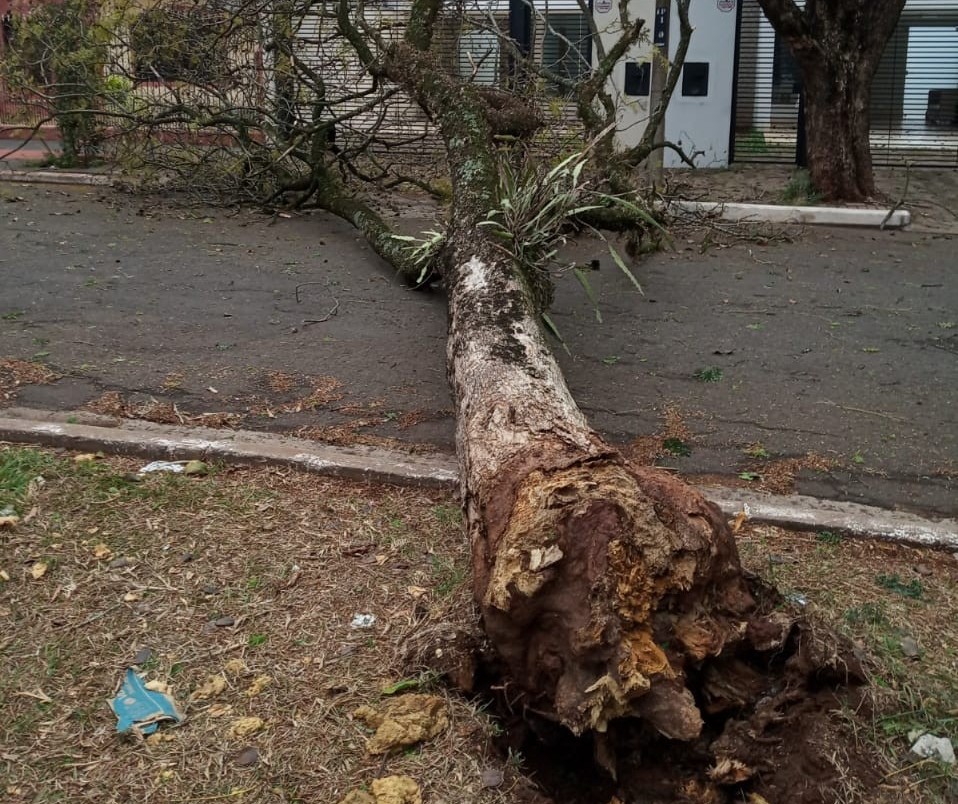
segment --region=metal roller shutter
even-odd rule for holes
[[[958,167],[958,0],[908,0],[897,29],[888,44],[873,82],[871,104],[871,147],[875,164]],[[755,0],[740,0],[736,61],[735,104],[732,137],[732,159],[737,162],[794,163],[796,156],[800,83],[798,73],[787,47],[777,36]]]

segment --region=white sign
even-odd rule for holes
[[[720,11],[725,12],[730,12],[734,10],[736,6],[736,0],[717,0],[717,7]]]
[[[595,0],[594,8],[596,12],[601,13],[608,13],[612,8],[613,4],[612,0]]]

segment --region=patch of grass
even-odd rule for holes
[[[781,194],[781,198],[784,203],[804,205],[815,205],[821,201],[821,196],[815,188],[807,170],[796,170]]]
[[[44,476],[44,474],[55,470],[58,464],[48,453],[32,449],[11,447],[0,449],[0,509],[10,507],[20,513],[31,485]]]
[[[692,453],[691,447],[684,441],[678,438],[665,438],[662,443],[663,448],[671,455],[681,457],[689,457]]]
[[[449,596],[463,584],[467,576],[466,570],[451,560],[434,555],[431,558],[433,576],[435,581],[437,594],[441,597]]]
[[[841,544],[843,540],[842,535],[831,531],[825,530],[820,532],[815,536],[818,542],[825,545],[834,546]]]
[[[798,589],[808,598],[806,613],[853,640],[861,650],[870,682],[865,705],[871,716],[862,720],[860,709],[843,715],[848,740],[864,747],[887,774],[883,787],[890,794],[879,801],[921,804],[942,804],[953,801],[958,785],[958,767],[947,767],[933,761],[919,763],[909,753],[909,732],[915,730],[947,737],[958,743],[958,562],[918,549],[848,537],[824,550],[819,534],[798,534],[763,526],[746,526],[746,533],[738,535],[745,567],[768,578],[774,570],[774,580],[783,589]],[[915,641],[920,650],[918,657],[906,654],[902,643],[907,637]],[[922,563],[931,569],[928,575],[916,579],[914,568]]]
[[[711,383],[720,381],[723,376],[723,371],[720,367],[706,367],[698,370],[692,375],[695,379],[701,382]]]
[[[453,505],[437,505],[432,508],[431,512],[436,521],[445,526],[457,526],[463,524],[463,517],[462,510],[459,506]]]
[[[146,800],[196,801],[244,790],[243,800],[337,801],[380,774],[369,765],[363,739],[350,715],[360,704],[375,703],[386,685],[415,678],[447,699],[454,728],[416,751],[389,758],[389,773],[413,775],[436,800],[508,804],[523,783],[489,745],[493,720],[471,701],[447,694],[440,679],[428,680],[418,653],[411,664],[408,646],[420,638],[431,656],[437,626],[473,629],[475,612],[467,582],[469,551],[454,498],[442,491],[356,484],[283,470],[235,468],[208,476],[150,475],[134,480],[144,460],[108,457],[78,463],[61,453],[15,448],[0,451],[9,478],[18,470],[8,492],[36,513],[4,534],[0,567],[11,577],[1,585],[7,632],[0,639],[0,743],[8,757],[0,798],[16,789],[15,800],[48,801],[47,790],[62,793],[62,801]],[[169,776],[139,772],[129,763],[131,744],[111,736],[116,720],[106,705],[124,668],[146,647],[151,656],[139,666],[149,681],[164,682],[190,719],[183,729],[160,728],[160,740],[135,749]],[[232,722],[245,715],[267,721],[255,742],[265,761],[256,769],[238,769],[230,759],[242,745],[228,735]],[[489,766],[502,769],[508,779],[500,791],[479,788],[480,771]],[[227,686],[208,701],[188,699],[215,675],[225,676]],[[375,612],[378,623],[367,632],[349,628],[355,611]],[[205,626],[215,612],[235,618],[235,627]],[[41,560],[50,566],[42,578],[31,577],[31,567]],[[101,542],[126,563],[95,554]],[[249,692],[263,675],[273,681],[258,695]],[[39,470],[46,482],[29,486]]]
[[[760,443],[756,443],[745,447],[744,454],[757,459],[766,459],[770,457],[770,454],[766,448]]]
[[[876,576],[877,583],[883,588],[896,593],[904,597],[916,600],[921,600],[924,596],[925,591],[923,585],[920,580],[916,578],[909,581],[903,581],[897,573],[887,574],[881,573]]]
[[[756,128],[738,136],[735,143],[735,149],[737,154],[743,156],[754,156],[767,155],[769,152],[764,133]]]
[[[887,619],[883,605],[879,602],[874,603],[870,602],[852,606],[845,611],[844,618],[847,622],[853,625],[880,625],[886,623]]]
[[[7,321],[16,321],[20,319],[25,315],[25,311],[21,310],[15,310],[0,315],[0,319]]]

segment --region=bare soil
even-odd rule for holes
[[[947,802],[958,793],[954,770],[907,755],[909,730],[922,729],[958,740],[958,561],[946,554],[744,524],[736,535],[748,569],[779,587],[782,597],[763,591],[767,615],[797,620],[782,651],[762,652],[759,633],[723,688],[700,679],[708,722],[705,736],[689,748],[624,724],[616,734],[618,782],[597,766],[593,745],[556,732],[488,676],[469,588],[467,551],[456,500],[439,493],[346,483],[288,471],[215,467],[206,475],[137,475],[137,461],[0,445],[0,508],[12,507],[18,520],[0,527],[0,615],[10,626],[0,636],[0,761],[4,801],[336,802],[387,777],[409,777],[426,803],[503,802],[634,804],[641,802]],[[144,740],[118,736],[108,703],[125,668],[135,666],[151,680],[167,684],[187,719]],[[445,725],[426,739],[380,754],[369,740],[389,702],[410,695],[428,695],[430,711],[444,713]],[[376,617],[366,629],[351,626],[357,613]],[[848,643],[826,637],[834,628]],[[859,665],[868,683],[855,683]],[[736,762],[716,764],[719,753]]]

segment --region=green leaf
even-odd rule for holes
[[[697,370],[693,376],[696,380],[703,382],[717,382],[722,379],[723,375],[722,369],[714,366]]]
[[[575,267],[572,272],[583,288],[593,307],[596,317],[598,323],[603,323],[601,312],[599,308],[598,300],[586,275],[580,268]]]
[[[541,312],[540,315],[549,332],[561,343],[567,354],[571,354],[566,343],[554,322],[546,312]]]
[[[382,695],[388,696],[412,689],[418,689],[420,686],[420,681],[417,679],[404,679],[395,683],[382,687]]]
[[[663,442],[663,448],[672,455],[680,457],[689,457],[692,453],[691,448],[683,440],[676,438],[666,438]]]
[[[620,269],[640,293],[644,295],[644,292],[640,284],[626,264],[618,252],[611,243],[608,243],[610,254],[613,260]]]
[[[760,475],[754,472],[748,471],[744,471],[739,473],[738,477],[743,480],[750,481],[760,480]]]

